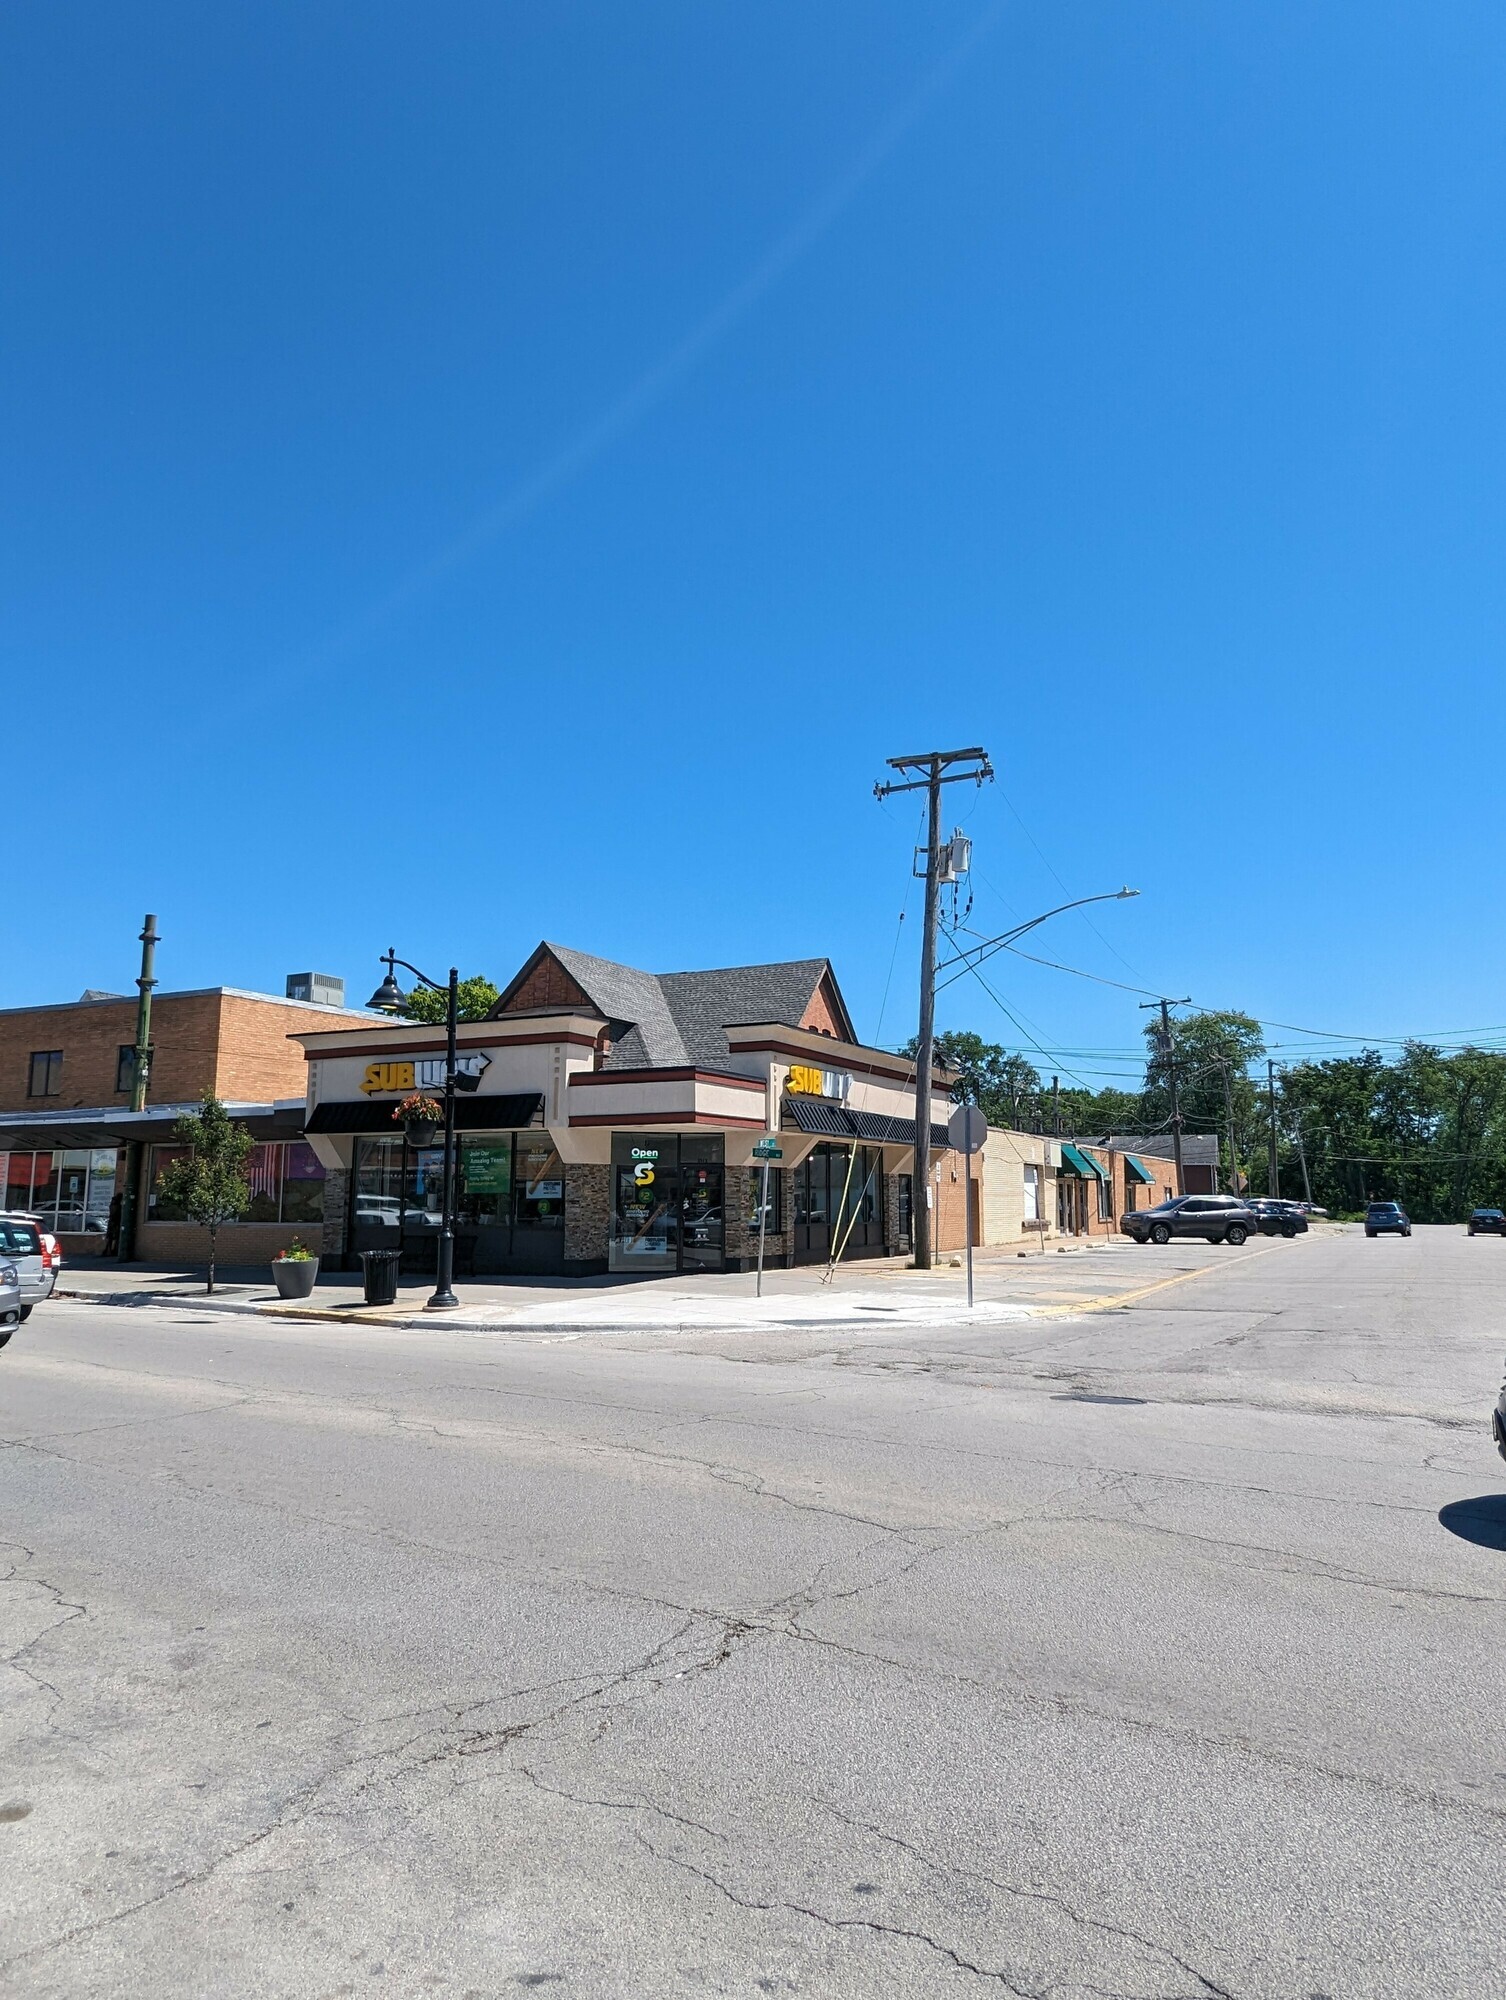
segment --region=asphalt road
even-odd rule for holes
[[[1422,1229],[1410,1240],[1339,1238],[1134,1253],[1148,1291],[1126,1308],[1011,1325],[551,1338],[263,1324],[184,1309],[43,1308],[0,1358],[0,1533],[8,1547],[0,1639],[0,1991],[61,1996],[754,1996],[1471,1996],[1506,1992],[1506,1501],[1485,1424],[1506,1347],[1506,1242]]]

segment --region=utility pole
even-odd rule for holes
[[[1053,1105],[1052,1124],[1053,1136],[1059,1139],[1061,1134],[1060,1091],[1059,1080],[1058,1076],[1052,1076],[1052,1101]]]
[[[154,915],[148,913],[140,939],[142,947],[141,970],[137,980],[139,995],[130,1107],[134,1114],[145,1110],[149,1082],[151,998],[156,982],[154,971],[155,949],[159,939]],[[132,1139],[126,1145],[125,1183],[121,1195],[117,1257],[120,1262],[134,1261],[143,1148],[140,1140]]]
[[[1274,1062],[1268,1058],[1268,1111],[1269,1115],[1268,1158],[1269,1191],[1272,1197],[1280,1197],[1276,1115],[1276,1102],[1274,1080]]]
[[[1173,1002],[1163,998],[1158,1001],[1141,1003],[1141,1011],[1159,1006],[1161,1017],[1161,1038],[1167,1065],[1171,1106],[1171,1122],[1176,1188],[1178,1196],[1186,1193],[1182,1146],[1182,1119],[1179,1100],[1179,1086],[1169,1011],[1170,1004],[1190,1004],[1190,997]]]
[[[969,779],[980,785],[994,775],[986,752],[978,746],[962,750],[936,751],[889,759],[887,764],[901,774],[912,771],[924,774],[915,778],[874,785],[875,797],[880,800],[899,792],[924,789],[928,795],[925,893],[916,1066],[916,1122],[912,1209],[913,1261],[916,1269],[931,1269],[933,1242],[930,1175],[932,1067],[933,1056],[936,941],[939,911],[940,837],[940,797],[942,785]]]
[[[1234,1194],[1244,1191],[1237,1185],[1240,1178],[1237,1159],[1230,1059],[1224,1057],[1221,1062],[1225,1093],[1230,1165],[1230,1176],[1229,1191]]]
[[[1305,1152],[1305,1145],[1300,1110],[1296,1113],[1294,1121],[1304,1190],[1304,1199],[1310,1207],[1313,1200]]]

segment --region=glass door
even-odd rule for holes
[[[688,1270],[721,1268],[723,1260],[724,1224],[723,1193],[723,1168],[720,1164],[683,1161],[680,1168],[680,1240],[681,1268]]]
[[[679,1267],[680,1221],[676,1166],[665,1163],[662,1157],[613,1167],[613,1210],[608,1262],[609,1270],[630,1273],[676,1271]]]

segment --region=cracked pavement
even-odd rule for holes
[[[7,1887],[0,1992],[46,1996],[635,1995],[923,1996],[984,1990],[1045,2000],[1318,2000],[1506,1991],[1506,1771],[1498,1699],[1506,1604],[1506,1476],[1485,1428],[1506,1344],[1505,1244],[1421,1229],[1409,1241],[1323,1235],[1240,1254],[1188,1245],[1145,1254],[1144,1276],[1198,1274],[1111,1311],[981,1326],[640,1331],[582,1341],[280,1322],[62,1301],[40,1311],[0,1357],[0,1853]],[[1438,1518],[1464,1500],[1488,1531],[1468,1540]]]

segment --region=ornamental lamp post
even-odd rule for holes
[[[447,994],[442,1209],[435,1293],[428,1299],[426,1309],[448,1309],[460,1305],[453,1289],[455,1147],[455,1097],[457,1089],[473,1091],[479,1087],[479,1077],[462,1074],[457,1070],[458,968],[451,967],[446,985],[435,981],[390,950],[381,961],[387,966],[386,976],[367,1004],[369,1009],[396,1017],[408,1012],[408,1002],[394,975],[399,965],[428,989]]]

